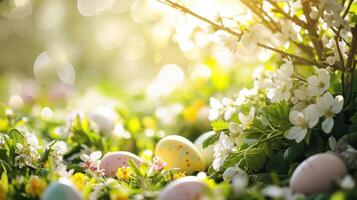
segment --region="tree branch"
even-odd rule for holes
[[[283,15],[288,19],[289,19],[299,26],[303,28],[306,28],[307,24],[303,21],[294,15],[295,16],[291,16],[282,9],[275,1],[271,0],[267,0],[276,10],[277,12]]]
[[[188,14],[205,22],[209,24],[214,28],[217,30],[222,30],[230,34],[239,38],[242,36],[242,33],[238,33],[229,28],[226,27],[212,21],[192,11],[184,6],[181,5],[170,0],[157,0],[172,7],[183,12]],[[263,48],[273,51],[282,55],[291,57],[291,58],[301,62],[301,63],[305,64],[314,65],[320,67],[324,67],[323,65],[314,60],[309,60],[302,57],[298,56],[297,55],[285,52],[279,49],[274,48],[264,44],[258,43],[257,45]]]

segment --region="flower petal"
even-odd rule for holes
[[[213,97],[211,97],[210,100],[210,105],[212,108],[221,109],[223,108],[223,104],[217,99]]]
[[[330,133],[334,125],[334,121],[332,117],[327,117],[322,123],[322,130],[326,133]]]
[[[298,126],[294,126],[291,128],[284,134],[285,138],[292,140],[298,137],[300,133],[302,130],[302,128]]]
[[[290,112],[289,117],[289,121],[294,125],[302,125],[304,122],[304,117],[303,113],[294,110]]]
[[[306,129],[302,129],[300,133],[295,139],[296,142],[299,143],[304,139],[307,133],[308,129],[304,128]]]
[[[93,161],[99,160],[101,158],[102,154],[102,152],[100,151],[95,151],[90,154],[90,159]]]
[[[343,96],[339,95],[337,96],[336,96],[333,102],[331,109],[331,111],[335,113],[339,113],[342,109],[343,108],[344,100]]]

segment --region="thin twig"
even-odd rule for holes
[[[346,8],[342,16],[342,19],[344,19],[347,15],[353,2],[354,2],[354,0],[350,0],[349,3]]]
[[[338,31],[335,37],[336,49],[337,47],[339,57],[340,59],[339,58],[341,65],[341,78],[342,90],[342,94],[344,98],[346,98],[345,93],[345,69],[343,56],[341,51],[339,43],[339,38],[340,36],[341,26],[338,30]]]
[[[181,5],[170,0],[157,0],[172,7],[190,15],[203,21],[211,25],[214,29],[218,30],[222,30],[230,34],[239,38],[243,35],[240,33],[236,32],[229,28],[216,23],[192,11],[184,6]],[[304,64],[308,64],[313,65],[320,67],[324,66],[320,64],[316,61],[314,60],[309,60],[302,57],[298,56],[297,55],[285,52],[279,49],[274,48],[264,44],[258,43],[257,45],[261,47],[275,52],[285,56],[288,56],[292,58],[300,61]]]
[[[307,24],[306,28],[308,32],[312,42],[315,48],[315,51],[318,56],[318,57],[321,61],[324,56],[324,50],[322,42],[319,37],[317,33],[316,28],[317,20],[315,20],[311,19],[309,15],[311,11],[311,9],[310,0],[301,0],[302,7],[307,23]]]
[[[271,0],[267,0],[273,7],[274,5],[274,7],[278,13],[280,13],[286,17],[286,18],[291,20],[292,21],[297,25],[298,25],[303,28],[306,28],[307,24],[303,21],[294,15],[295,16],[291,16],[282,9],[275,1]]]

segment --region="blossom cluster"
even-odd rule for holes
[[[342,109],[344,102],[343,96],[339,95],[333,96],[329,90],[330,86],[330,74],[329,70],[320,68],[316,70],[314,74],[305,78],[296,73],[291,60],[285,59],[283,64],[274,72],[267,72],[258,67],[253,76],[254,81],[254,85],[252,89],[244,89],[240,91],[235,99],[224,97],[221,101],[213,97],[210,100],[210,107],[209,117],[211,121],[222,119],[229,122],[229,134],[221,132],[218,141],[214,146],[214,155],[213,168],[219,170],[222,165],[228,157],[230,153],[236,151],[242,143],[238,142],[244,137],[245,130],[254,127],[254,119],[257,111],[261,110],[265,106],[273,104],[278,104],[283,102],[290,105],[289,118],[291,126],[288,130],[284,130],[285,139],[294,140],[298,143],[304,140],[309,130],[315,127],[319,124],[320,119],[322,119],[321,128],[324,133],[329,134],[334,126],[334,118]],[[246,139],[245,143],[249,143],[249,139]],[[245,109],[249,106],[249,110]]]

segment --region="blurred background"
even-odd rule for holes
[[[144,131],[146,135],[151,136],[160,129],[173,133],[179,133],[192,138],[210,129],[208,119],[208,104],[210,96],[236,95],[241,88],[251,86],[250,78],[254,68],[260,66],[269,67],[270,52],[262,51],[250,54],[237,50],[230,51],[215,42],[214,31],[205,24],[183,14],[156,0],[74,0],[70,1],[56,0],[0,0],[0,101],[14,109],[30,111],[43,118],[54,120],[63,120],[62,110],[84,109],[101,127],[106,133],[113,129],[120,132],[121,136],[129,138],[127,130],[132,133]],[[238,27],[236,21],[238,17],[242,26],[254,19],[253,15],[236,0],[191,0],[180,2],[195,11],[212,20],[216,20],[218,16],[224,16],[226,26]],[[120,126],[115,127],[108,122],[108,117]]]

